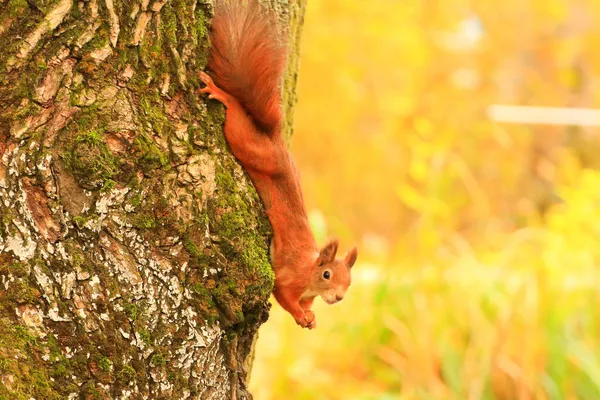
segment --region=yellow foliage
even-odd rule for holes
[[[251,386],[258,399],[600,399],[600,257],[600,129],[596,127],[502,124],[491,121],[486,111],[493,104],[599,108],[600,100],[600,3],[595,0],[511,0],[500,2],[481,0],[398,1],[382,0],[309,0],[304,29],[293,152],[300,170],[307,204],[318,241],[335,234],[346,248],[358,242],[360,259],[353,272],[354,282],[345,300],[332,308],[317,300],[315,310],[319,328],[309,332],[297,328],[292,318],[276,306],[260,334]]]

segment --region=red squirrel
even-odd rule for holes
[[[314,298],[320,296],[331,305],[343,298],[351,282],[351,269],[357,258],[356,246],[343,258],[336,258],[338,240],[332,240],[319,250],[310,228],[297,169],[284,143],[282,102],[280,85],[286,58],[286,45],[277,36],[277,23],[273,15],[264,10],[256,0],[239,1],[219,0],[215,6],[215,14],[212,22],[211,47],[208,63],[209,75],[201,72],[201,80],[206,86],[199,91],[222,103],[226,108],[224,132],[231,151],[247,172],[263,203],[274,232],[270,249],[272,265],[275,273],[274,295],[279,304],[294,317],[296,323],[302,327],[312,329],[316,327],[315,315],[311,309]]]

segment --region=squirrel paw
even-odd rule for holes
[[[314,313],[310,310],[303,310],[305,311],[301,314],[303,315],[295,316],[296,323],[302,327],[303,328],[313,329],[316,328],[316,322]]]
[[[303,328],[313,329],[311,324],[314,322],[314,315],[310,310],[309,313],[304,312],[300,315],[294,316],[295,319],[297,324]],[[308,317],[312,315],[312,318]]]
[[[307,328],[312,330],[312,329],[316,328],[316,321],[314,312],[311,310],[304,310],[305,313],[308,321],[308,325],[306,326]]]
[[[227,96],[225,92],[218,88],[210,76],[204,72],[200,72],[200,77],[201,81],[206,85],[204,88],[199,89],[199,92],[203,94],[209,94],[209,99],[214,99],[222,103],[226,106],[228,105]]]

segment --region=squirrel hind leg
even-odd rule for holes
[[[203,94],[209,94],[209,99],[214,99],[222,103],[227,107],[229,106],[229,95],[218,87],[214,82],[210,76],[204,72],[200,72],[200,77],[201,81],[206,85],[204,88],[199,89],[199,92]]]

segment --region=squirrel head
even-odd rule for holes
[[[316,267],[314,268],[311,292],[322,297],[324,301],[329,304],[333,304],[343,299],[346,292],[351,283],[351,269],[357,258],[357,248],[355,247],[350,250],[344,258],[336,258],[338,246],[338,240],[334,239],[325,245],[320,251],[316,261]]]

